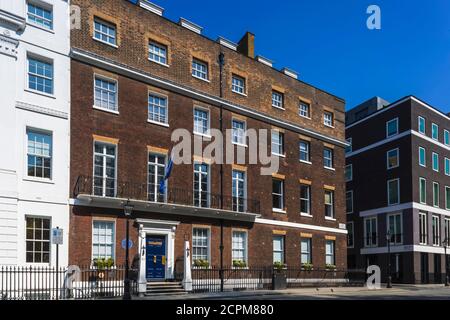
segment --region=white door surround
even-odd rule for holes
[[[174,279],[174,256],[175,234],[176,229],[180,222],[176,221],[171,221],[147,219],[137,219],[136,221],[139,226],[139,237],[140,259],[139,281],[140,287],[139,291],[141,291],[141,286],[145,285],[145,292],[147,283],[146,274],[146,237],[149,235],[154,235],[165,236],[166,240],[166,254],[165,279]]]

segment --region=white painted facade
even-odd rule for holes
[[[30,265],[26,258],[26,217],[30,216],[50,218],[50,228],[58,227],[64,229],[64,243],[59,249],[59,265],[68,265],[69,197],[69,150],[70,60],[69,55],[70,49],[69,0],[0,0],[0,148],[1,152],[0,163],[0,265]],[[27,131],[30,129],[41,131],[51,135],[51,179],[28,177],[27,162]],[[45,94],[30,90],[28,84],[28,59],[30,55],[49,62],[53,65],[53,94]],[[28,19],[27,10],[28,2],[51,9],[53,17],[53,27],[49,30],[35,24]],[[54,266],[56,260],[55,245],[50,245],[50,262],[37,265]]]

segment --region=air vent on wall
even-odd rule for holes
[[[188,20],[181,17],[179,20],[179,24],[184,27],[190,30],[199,34],[201,34],[203,28],[200,26]]]
[[[165,9],[147,0],[141,0],[139,4],[143,8],[160,16],[162,16]]]
[[[237,50],[237,44],[233,42],[222,37],[219,37],[217,40],[217,42],[226,47],[235,51]]]

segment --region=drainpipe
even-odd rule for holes
[[[219,273],[220,277],[220,289],[222,293],[224,290],[224,281],[223,258],[223,252],[224,248],[223,237],[223,219],[221,219],[220,222],[220,269]],[[220,98],[223,98],[223,69],[225,60],[224,59],[224,53],[221,51],[219,55],[219,60],[220,82],[220,92],[219,94]],[[222,160],[220,166],[220,209],[223,209],[223,202],[224,198],[223,193],[223,158],[224,154],[222,149]],[[220,124],[220,130],[223,137],[223,106],[224,105],[220,104],[220,116],[219,120]],[[222,148],[223,148],[223,143]]]

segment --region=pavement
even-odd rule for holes
[[[134,299],[153,300],[393,300],[450,300],[450,287],[446,287],[442,285],[394,285],[394,287],[389,289],[384,287],[380,289],[369,289],[365,287],[348,287],[326,288],[306,288],[279,290],[269,290],[249,291],[214,293],[188,293],[180,295],[166,295],[138,298]]]

